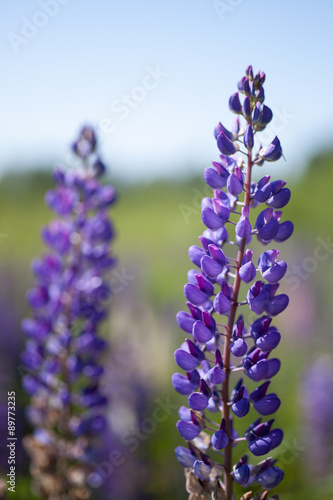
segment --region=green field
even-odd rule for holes
[[[201,197],[208,194],[202,179],[195,179],[177,184],[168,181],[128,186],[118,183],[119,198],[117,204],[110,212],[116,228],[117,237],[114,248],[122,278],[117,275],[113,277],[120,291],[113,298],[110,320],[104,324],[104,334],[112,340],[114,348],[125,341],[137,352],[136,364],[148,384],[146,403],[147,418],[152,415],[157,398],[164,400],[169,396],[173,403],[186,404],[186,399],[176,395],[171,386],[170,377],[175,368],[173,352],[184,339],[174,319],[176,312],[184,308],[183,287],[188,269],[192,267],[187,254],[187,249],[203,231],[199,206]],[[332,218],[333,154],[327,153],[311,161],[301,181],[292,186],[292,200],[284,212],[284,219],[291,219],[295,225],[294,237],[280,247],[282,256],[289,264],[300,266],[302,277],[294,291],[289,291],[291,302],[288,310],[278,322],[283,338],[278,354],[282,361],[281,371],[272,381],[272,388],[280,397],[282,404],[276,418],[277,422],[285,431],[285,441],[273,455],[280,459],[280,465],[285,471],[286,477],[278,488],[281,500],[331,500],[333,496],[333,476],[312,478],[306,468],[306,456],[313,454],[304,440],[305,416],[301,409],[300,383],[304,372],[321,353],[332,355],[333,254],[328,254],[326,259],[316,263],[310,272],[306,259],[314,256],[318,241],[329,241],[332,234]],[[32,283],[29,267],[31,259],[39,255],[44,248],[39,239],[40,228],[53,216],[43,203],[44,191],[51,185],[48,173],[6,175],[0,183],[0,242],[2,290],[6,289],[5,277],[11,271],[15,282],[9,292],[21,316],[28,313],[24,300],[26,290]],[[146,435],[135,453],[138,459],[146,464],[149,474],[141,486],[137,499],[176,500],[186,499],[182,469],[174,457],[174,447],[182,443],[175,428],[178,413],[173,409],[167,419],[157,425],[153,433]],[[27,477],[18,477],[17,498],[24,500],[33,498],[27,487]],[[28,400],[19,389],[19,377],[16,373],[15,383],[22,406]],[[261,170],[263,175],[269,172],[276,179],[276,165]],[[244,419],[239,429],[247,428],[249,417]],[[282,287],[288,294],[288,286],[285,282]],[[332,421],[330,438],[332,444],[333,428]],[[19,344],[22,335],[17,331]],[[22,469],[27,476],[27,470],[24,464]]]

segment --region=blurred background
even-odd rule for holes
[[[44,204],[44,193],[51,185],[51,171],[56,163],[73,164],[69,146],[84,122],[96,127],[103,159],[109,166],[109,179],[119,191],[119,201],[111,213],[118,235],[114,250],[119,259],[118,270],[111,276],[115,291],[110,318],[104,325],[104,334],[110,341],[104,390],[111,396],[110,415],[112,449],[120,451],[122,463],[101,463],[116,500],[186,500],[183,470],[174,457],[174,447],[182,443],[176,431],[177,405],[186,402],[171,387],[170,377],[174,370],[173,352],[185,338],[175,322],[175,313],[184,308],[183,287],[190,264],[187,249],[204,230],[200,215],[200,199],[208,194],[202,170],[219,157],[212,131],[218,120],[230,128],[233,118],[228,109],[228,99],[248,64],[266,72],[266,104],[272,108],[275,117],[262,135],[267,144],[278,134],[286,160],[264,165],[257,175],[286,179],[293,195],[283,214],[295,224],[294,236],[279,248],[290,269],[281,287],[290,295],[290,306],[276,323],[284,337],[278,352],[283,367],[271,384],[282,400],[276,423],[285,430],[285,440],[274,454],[287,475],[279,487],[282,500],[333,500],[333,373],[332,306],[333,248],[331,191],[333,184],[333,161],[332,124],[333,104],[328,87],[333,79],[331,22],[333,3],[326,1],[203,0],[135,1],[15,0],[3,6],[0,18],[1,56],[3,60],[0,132],[1,137],[0,190],[0,421],[1,435],[6,436],[7,391],[16,390],[18,411],[17,426],[21,438],[30,431],[23,415],[28,399],[21,390],[20,353],[25,342],[19,324],[28,311],[25,302],[25,292],[32,284],[29,262],[43,250],[38,231],[52,216]],[[35,498],[29,490],[29,464],[18,440],[17,497],[23,500]],[[7,475],[7,452],[3,437],[1,441],[1,476]],[[102,489],[96,498],[110,498]]]

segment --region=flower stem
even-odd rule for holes
[[[231,300],[232,304],[230,311],[228,325],[226,329],[227,336],[226,336],[223,355],[223,359],[225,375],[225,379],[222,386],[222,400],[223,416],[226,422],[226,432],[229,438],[229,442],[224,452],[225,459],[224,468],[224,480],[226,500],[232,500],[233,490],[233,478],[231,474],[232,470],[232,453],[233,441],[231,436],[230,421],[230,407],[228,406],[229,396],[229,379],[231,371],[230,366],[230,344],[232,337],[232,333],[238,305],[238,298],[241,281],[239,273],[246,245],[246,238],[244,238],[240,241],[236,263],[236,275],[233,287]],[[251,176],[252,165],[253,165],[251,152],[248,152],[248,160],[246,176],[244,205],[245,207],[249,206],[250,200]]]

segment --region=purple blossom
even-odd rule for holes
[[[88,459],[82,459],[96,439],[105,432],[106,422],[103,414],[107,399],[101,392],[100,381],[104,371],[99,359],[107,344],[98,335],[99,323],[106,317],[108,302],[112,293],[107,274],[116,262],[110,252],[110,244],[114,236],[114,231],[106,210],[115,200],[115,192],[113,187],[101,184],[98,178],[105,169],[96,152],[97,143],[94,131],[89,127],[84,127],[72,148],[81,160],[82,166],[72,170],[58,168],[53,176],[57,186],[46,194],[46,202],[59,218],[52,220],[42,231],[42,238],[50,250],[32,264],[36,284],[27,294],[27,299],[32,311],[32,318],[24,319],[22,326],[29,339],[22,355],[22,361],[27,372],[23,380],[24,389],[31,395],[31,404],[28,414],[35,429],[34,434],[27,441],[27,448],[34,464],[34,482],[46,497],[67,495],[80,487],[83,494],[89,495],[89,486],[86,479],[95,469]],[[45,448],[44,452],[49,460],[48,468],[41,470],[35,461],[36,451],[41,445]],[[70,465],[74,461],[81,472],[80,482],[76,484],[70,474]],[[58,478],[56,490],[54,484],[49,491],[44,484],[45,473]],[[68,452],[63,452],[65,444]],[[62,472],[59,477],[60,463]]]
[[[265,148],[262,148],[259,153],[260,157],[265,160],[268,161],[272,161],[270,162],[277,161],[282,155],[282,150],[280,142],[277,136],[273,139],[273,140],[270,145]]]
[[[238,439],[247,441],[249,451],[256,457],[269,453],[282,443],[283,431],[273,427],[274,420],[263,422],[259,419],[251,424],[243,437],[238,438],[233,425],[233,418],[246,418],[251,407],[263,417],[276,413],[282,403],[276,393],[267,391],[271,380],[280,370],[281,361],[271,353],[279,344],[281,336],[275,326],[271,325],[272,319],[287,307],[290,298],[284,293],[278,293],[281,281],[287,270],[286,262],[280,259],[280,249],[267,247],[271,242],[280,243],[290,237],[294,228],[290,221],[283,221],[281,209],[290,201],[290,191],[282,180],[272,180],[270,175],[266,175],[257,182],[251,181],[252,170],[266,162],[277,161],[282,155],[282,147],[277,137],[268,146],[262,146],[258,137],[272,119],[272,110],[264,104],[265,95],[263,87],[266,75],[259,71],[255,76],[250,65],[238,85],[238,91],[229,98],[229,109],[238,116],[231,132],[219,123],[214,132],[221,158],[204,171],[205,181],[213,191],[211,198],[205,197],[202,202],[202,221],[207,228],[199,238],[201,245],[190,246],[189,258],[198,269],[189,271],[189,280],[184,289],[189,312],[182,311],[176,316],[179,327],[190,337],[175,353],[176,363],[186,372],[173,374],[172,381],[175,389],[188,398],[188,407],[183,408],[177,427],[180,434],[188,443],[188,448],[178,446],[176,453],[179,460],[200,482],[200,491],[208,494],[219,488],[226,500],[233,499],[233,480],[246,488],[254,481],[267,490],[273,488],[283,479],[283,473],[271,458],[255,466],[249,464],[246,455],[237,461],[232,458]],[[247,315],[238,313],[239,306],[246,306],[259,317],[250,324],[245,324]],[[255,256],[249,245],[253,236],[267,248]],[[237,381],[231,394],[229,387],[236,371],[242,371],[245,376]],[[208,457],[209,445],[216,450],[222,450],[221,459]],[[249,392],[243,379],[251,379],[257,386]],[[204,454],[199,443],[202,438],[207,443]],[[238,150],[246,155],[247,163],[245,167],[244,156],[235,157]],[[239,299],[241,286],[246,288],[242,292],[246,300]],[[254,215],[254,210],[259,205],[265,205]],[[256,279],[257,271],[261,276],[252,284],[248,284]],[[211,420],[222,412],[221,419]],[[236,247],[237,253],[231,251]]]

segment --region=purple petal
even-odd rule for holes
[[[187,440],[191,440],[198,436],[201,430],[200,426],[195,424],[192,422],[181,420],[179,420],[176,425],[178,431],[183,438],[183,439]]]
[[[200,290],[205,293],[207,297],[209,297],[214,294],[214,285],[207,279],[202,275],[200,274],[196,274],[196,278],[197,284]]]
[[[268,181],[266,184],[256,190],[255,195],[255,200],[259,202],[259,203],[263,203],[264,202],[269,198],[271,190],[271,185]]]
[[[190,354],[201,361],[205,358],[205,355],[199,347],[189,339],[186,339],[186,341]]]
[[[183,375],[178,373],[174,373],[172,376],[172,383],[175,390],[181,394],[187,396],[193,392],[193,391],[196,387],[196,385],[191,382],[187,377]]]
[[[188,468],[192,467],[196,459],[196,457],[192,455],[192,453],[187,448],[180,446],[178,446],[175,450],[176,457],[183,467]]]
[[[260,212],[256,220],[255,227],[257,229],[259,229],[269,222],[272,218],[273,214],[273,209],[271,208],[267,208]]]
[[[193,330],[192,331],[194,339],[198,342],[202,344],[208,342],[212,339],[213,335],[210,329],[206,327],[202,321],[196,321],[193,326]]]
[[[263,351],[270,351],[277,347],[280,341],[281,337],[281,336],[278,330],[274,327],[270,327],[267,333],[258,338],[255,342],[257,346],[258,347]]]
[[[277,283],[273,283],[275,284],[266,284],[262,287],[262,291],[267,291],[269,295],[270,299],[273,299],[275,294],[278,289],[280,285]]]
[[[285,221],[279,225],[277,233],[274,238],[275,241],[279,242],[283,242],[289,238],[293,232],[294,228],[293,223],[290,221]]]
[[[266,395],[267,391],[268,388],[271,382],[269,381],[267,381],[260,386],[255,389],[251,392],[250,397],[249,395],[251,401],[255,402],[260,400],[261,399]]]
[[[220,384],[224,381],[225,377],[225,373],[222,368],[221,368],[218,366],[214,366],[208,373],[208,378],[210,382],[214,385],[216,385]]]
[[[288,188],[284,188],[278,193],[270,198],[269,198],[267,202],[270,207],[277,209],[285,207],[288,203],[290,199],[291,195],[291,193],[289,189]]]
[[[234,414],[239,418],[246,416],[250,409],[250,404],[248,399],[246,398],[241,398],[241,399],[233,404],[231,408]]]
[[[267,332],[270,325],[273,319],[267,316],[262,316],[262,317],[255,320],[250,326],[250,330],[249,330],[253,338],[256,339],[258,338]]]
[[[242,239],[248,237],[251,233],[251,225],[248,218],[246,217],[241,217],[236,226],[235,230],[238,237]]]
[[[196,411],[201,411],[207,408],[209,399],[209,397],[204,394],[200,392],[194,392],[189,396],[188,401],[190,408],[191,408]]]
[[[230,215],[230,211],[228,207],[225,203],[226,203],[225,200],[221,200],[220,198],[215,198],[212,200],[213,206],[213,207],[215,211],[224,223],[226,223],[229,219]]]
[[[271,299],[267,308],[266,309],[267,314],[271,316],[275,316],[279,314],[284,310],[285,310],[289,303],[289,299],[287,295],[285,294],[281,294],[276,296]]]
[[[213,446],[218,450],[224,449],[227,445],[229,441],[227,434],[221,429],[212,435],[211,441]]]
[[[211,473],[211,468],[209,465],[202,461],[196,460],[193,465],[193,468],[195,476],[202,480],[202,481],[209,477],[210,471]]]
[[[231,352],[237,357],[240,357],[247,353],[247,345],[244,339],[240,338],[237,339],[231,342],[230,347]]]
[[[259,293],[259,295],[254,298],[250,298],[249,293],[248,291],[248,298],[249,308],[254,312],[259,315],[263,313],[266,309],[269,304],[269,295],[267,291],[263,291]]]
[[[181,329],[188,333],[192,333],[192,327],[196,320],[192,316],[192,315],[184,311],[181,311],[177,313],[176,318],[178,324]]]
[[[190,259],[193,263],[199,267],[200,267],[200,261],[202,257],[206,255],[205,251],[201,248],[195,245],[191,245],[193,246],[190,246],[188,252]]]
[[[256,402],[254,403],[254,407],[257,412],[261,415],[269,415],[276,412],[280,406],[281,402],[279,398],[274,394],[268,394]]]
[[[277,161],[282,155],[282,150],[280,142],[277,136],[273,139],[273,140],[270,145],[260,151],[260,157],[267,161]]]
[[[260,122],[261,125],[266,126],[272,120],[273,116],[272,110],[268,107],[269,106],[264,105],[261,113]]]
[[[240,269],[239,270],[239,274],[242,280],[246,283],[247,283],[253,280],[256,276],[256,270],[254,264],[251,262],[247,262],[246,264],[242,265]]]
[[[245,131],[244,136],[244,143],[245,147],[249,150],[252,150],[254,145],[254,140],[252,128],[250,125],[248,125]]]
[[[246,375],[250,378],[255,381],[259,381],[268,378],[269,369],[269,365],[267,360],[263,359],[254,364],[248,371],[247,369]]]
[[[235,140],[235,135],[227,129],[220,123],[215,127],[214,132],[214,136],[216,140],[218,136],[222,131],[231,141]]]
[[[182,349],[177,349],[174,354],[174,356],[175,360],[179,367],[186,371],[191,371],[199,365],[200,361],[199,359],[193,356],[189,353],[186,351]]]
[[[238,145],[233,142],[222,132],[218,137],[217,140],[217,145],[220,151],[223,155],[229,156],[235,154],[238,150],[239,149]]]
[[[283,189],[286,184],[286,182],[282,180],[276,180],[271,183],[271,196],[275,196],[276,195]]]
[[[275,283],[279,281],[283,278],[286,273],[287,269],[287,265],[285,261],[279,261],[262,273],[262,276],[270,283]]]
[[[258,232],[259,237],[264,241],[269,241],[275,238],[278,232],[279,226],[279,222],[275,219],[271,219],[269,222],[261,227]]]
[[[273,249],[265,251],[263,254],[261,254],[258,260],[258,267],[261,273],[265,271],[275,263],[279,254],[279,251],[274,249]]]
[[[222,163],[217,162],[213,161],[212,164],[220,175],[226,180],[224,181],[226,181],[229,175],[229,172],[226,167],[222,165]],[[233,159],[228,157],[224,157],[226,166],[228,165],[228,162],[232,162],[234,161]]]
[[[217,313],[221,315],[226,314],[228,313],[231,307],[231,303],[229,299],[221,292],[219,292],[216,296],[214,300],[214,308],[217,312]]]
[[[214,260],[210,257],[206,255],[204,256],[203,256],[200,263],[201,269],[205,274],[211,278],[215,278],[222,272],[223,268],[218,262]]]
[[[224,223],[222,219],[210,208],[206,207],[202,209],[201,214],[203,223],[211,230],[214,231],[222,227]]]
[[[192,421],[192,416],[190,408],[189,408],[185,406],[180,406],[179,410],[178,411],[179,416],[181,420],[190,421]]]
[[[229,102],[229,107],[231,111],[237,114],[241,114],[242,112],[242,108],[239,97],[239,93],[237,92],[230,97]]]
[[[189,284],[190,283],[196,286],[197,286],[197,284],[196,275],[198,274],[198,270],[194,269],[190,269],[187,274],[187,279]]]
[[[243,102],[242,109],[242,113],[246,120],[249,120],[251,116],[251,107],[250,98],[247,96],[246,96]]]
[[[204,324],[207,328],[209,328],[212,333],[215,333],[216,329],[216,322],[214,318],[206,311],[203,311],[202,314],[202,320]]]
[[[223,252],[220,248],[213,244],[209,244],[208,247],[209,252],[212,258],[216,261],[223,267],[226,265],[227,261],[227,260]]]
[[[268,360],[267,359],[268,365],[268,372],[266,377],[264,378],[269,378],[269,379],[276,375],[280,369],[281,363],[279,359],[277,358],[273,358]]]
[[[275,488],[281,482],[284,477],[284,472],[280,469],[278,467],[272,466],[274,467],[270,467],[257,475],[256,477],[256,481],[265,489],[269,490]]]
[[[227,186],[228,192],[233,195],[236,196],[241,193],[243,189],[243,185],[234,172],[230,174],[229,178],[228,176]]]
[[[185,285],[184,290],[185,297],[193,304],[197,306],[202,304],[206,302],[208,297],[207,296],[204,292],[199,289],[199,287],[191,283],[189,283]]]
[[[250,451],[256,456],[259,456],[267,454],[271,449],[271,439],[268,437],[260,437],[260,438],[250,441],[249,446]]]
[[[243,464],[243,465],[235,470],[233,476],[235,481],[242,486],[246,486],[249,480],[250,476],[250,469],[248,465],[247,464]]]
[[[258,102],[257,102],[254,109],[253,114],[252,120],[252,124],[255,125],[259,122],[261,114],[261,104]]]
[[[280,429],[272,429],[268,434],[268,436],[271,440],[271,449],[273,449],[279,446],[281,443],[283,439],[283,431]]]
[[[205,169],[204,174],[204,178],[206,183],[213,189],[220,189],[226,186],[226,178],[222,177],[216,170],[210,167],[209,167]]]

